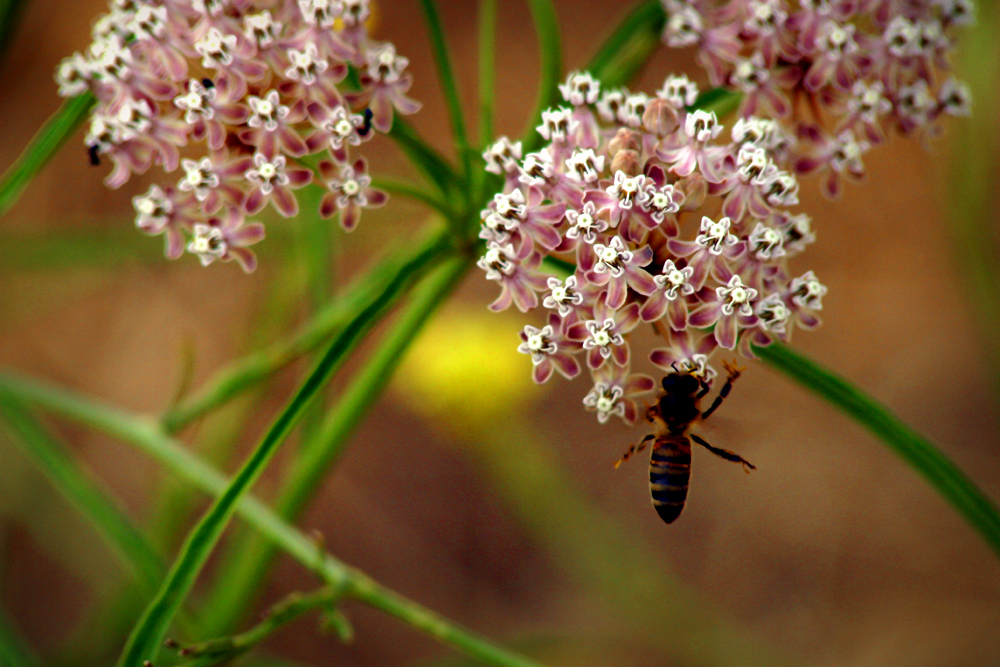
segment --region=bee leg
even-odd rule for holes
[[[631,445],[624,455],[619,460],[615,462],[614,466],[616,469],[633,455],[642,451],[646,448],[648,441],[655,439],[655,434],[649,434],[637,445]]]
[[[699,392],[696,396],[697,399],[701,399],[708,393],[710,389],[710,385],[702,378],[698,376],[698,380],[701,388]]]
[[[701,445],[716,455],[729,461],[738,462],[742,463],[745,471],[749,473],[750,470],[756,470],[755,466],[747,461],[737,454],[728,450],[714,447],[695,434],[689,435],[693,441]]]
[[[735,361],[731,363],[723,361],[723,364],[728,373],[727,380],[725,384],[720,391],[719,395],[715,399],[710,407],[702,413],[701,418],[703,420],[708,418],[723,402],[730,392],[733,384],[740,376],[743,370],[736,366]]]

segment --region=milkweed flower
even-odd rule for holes
[[[481,214],[481,234],[487,248],[478,265],[502,290],[490,309],[545,310],[544,321],[525,325],[518,350],[531,356],[533,379],[546,383],[556,370],[569,379],[588,369],[594,385],[583,402],[603,423],[613,416],[632,422],[638,417],[637,397],[655,388],[651,377],[631,371],[646,355],[633,350],[633,333],[641,323],[651,323],[666,344],[646,353],[656,367],[689,371],[710,382],[715,375],[709,359],[720,347],[753,357],[751,346],[789,339],[795,328],[815,328],[826,289],[811,271],[801,275],[789,271],[787,260],[800,254],[815,237],[808,215],[788,210],[798,204],[796,175],[783,168],[790,142],[779,124],[759,119],[741,119],[728,133],[713,113],[686,109],[699,91],[686,77],[668,77],[655,97],[601,89],[599,81],[577,71],[560,88],[567,106],[546,111],[537,132],[548,142],[539,151],[521,156],[521,147],[502,138],[484,154],[488,171],[504,175],[504,186]],[[556,266],[575,263],[571,276],[558,275]]]
[[[789,155],[777,162],[802,174],[816,171],[825,174],[821,189],[829,198],[839,195],[843,175],[857,180],[865,174],[862,155],[885,140],[887,129],[894,128],[903,135],[922,133],[930,137],[939,132],[938,121],[944,115],[962,116],[970,113],[969,87],[953,77],[943,76],[960,28],[974,21],[973,0],[689,0],[660,0],[667,16],[662,42],[673,48],[696,47],[698,60],[706,69],[712,84],[742,93],[740,115],[744,118],[772,116],[780,120],[785,135],[796,138]]]
[[[364,160],[353,152],[376,131],[389,132],[395,113],[413,114],[421,105],[405,95],[412,82],[407,59],[397,54],[392,44],[372,41],[367,34],[368,0],[156,0],[146,3],[111,1],[108,12],[95,22],[90,48],[63,60],[54,74],[62,96],[71,97],[90,91],[97,97],[85,141],[93,163],[109,160],[113,169],[104,182],[113,189],[125,185],[131,176],[158,166],[167,174],[180,170],[174,186],[158,185],[135,201],[137,228],[150,235],[165,235],[167,257],[175,259],[187,251],[206,265],[235,258],[248,272],[257,265],[249,245],[263,239],[263,227],[244,220],[271,203],[282,217],[293,217],[300,209],[295,191],[314,181],[331,191],[320,203],[323,217],[339,212],[341,225],[348,231],[356,227],[362,208],[383,205],[386,194],[371,187]],[[359,70],[360,89],[343,86],[351,65]],[[305,157],[321,167],[319,175],[306,165]]]

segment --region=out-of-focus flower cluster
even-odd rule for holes
[[[560,88],[567,106],[544,111],[538,131],[548,144],[537,152],[522,155],[521,145],[503,137],[484,154],[488,170],[505,176],[505,187],[482,213],[481,235],[488,247],[478,266],[501,288],[492,310],[502,310],[513,304],[524,312],[540,307],[547,312],[545,322],[523,328],[521,352],[531,355],[535,382],[546,382],[556,370],[571,379],[586,365],[596,383],[583,402],[603,422],[615,414],[632,423],[638,414],[635,396],[653,390],[653,378],[631,372],[630,334],[641,322],[652,323],[666,344],[650,353],[650,361],[667,372],[684,368],[710,381],[716,372],[706,362],[715,348],[737,349],[750,358],[752,344],[767,345],[775,338],[787,340],[794,326],[814,328],[826,289],[810,271],[795,277],[785,263],[814,240],[808,216],[787,211],[798,202],[796,177],[780,167],[789,143],[778,122],[754,118],[742,119],[726,135],[713,112],[688,111],[699,91],[686,77],[669,76],[655,96],[604,90],[588,73],[572,73]],[[573,274],[563,279],[541,265],[546,257],[576,265]]]
[[[671,47],[697,46],[699,62],[707,69],[712,84],[742,92],[741,115],[779,118],[797,141],[790,149],[789,158],[797,173],[827,172],[821,184],[828,197],[839,194],[842,176],[859,179],[865,174],[862,154],[885,140],[885,129],[894,127],[902,134],[939,132],[936,122],[942,114],[968,115],[970,108],[969,87],[952,77],[942,78],[939,72],[947,69],[956,29],[973,22],[973,0],[671,0],[661,0],[668,17],[662,39]]]
[[[349,231],[357,225],[363,208],[383,205],[387,195],[371,186],[364,158],[351,155],[351,148],[391,128],[394,112],[410,114],[420,106],[405,95],[411,84],[407,58],[397,55],[393,44],[370,41],[365,25],[370,13],[367,0],[112,0],[109,11],[95,23],[90,49],[63,60],[55,74],[62,96],[75,96],[91,90],[97,98],[86,139],[92,162],[108,159],[115,165],[105,184],[115,189],[156,163],[167,173],[179,171],[181,178],[134,198],[137,227],[151,235],[165,234],[167,256],[174,260],[188,250],[206,264],[235,259],[249,272],[257,263],[249,246],[263,239],[263,225],[244,221],[270,204],[285,218],[299,212],[295,191],[314,181],[326,189],[319,211],[326,218],[339,211],[341,225]],[[190,159],[182,159],[180,147],[198,143]],[[320,160],[315,172],[300,161],[308,155]],[[337,87],[353,72],[355,84],[348,91]]]

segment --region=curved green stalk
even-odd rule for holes
[[[393,125],[388,136],[395,141],[404,154],[430,182],[435,184],[443,195],[447,196],[460,189],[458,176],[450,163],[437,151],[424,141],[410,125],[402,118],[397,115],[393,121]]]
[[[0,0],[0,63],[6,54],[15,30],[20,22],[23,11],[28,4],[26,0]]]
[[[445,39],[442,25],[434,0],[420,0],[424,14],[440,84],[444,95],[452,127],[452,133],[459,159],[463,167],[463,173],[467,179],[470,172],[469,147],[457,84],[452,65],[450,54]]]
[[[666,19],[659,0],[647,0],[627,16],[604,42],[584,68],[609,88],[625,84],[659,44],[659,36]],[[543,51],[543,82],[540,97],[540,104],[532,123],[522,138],[522,151],[526,153],[536,150],[541,146],[542,139],[534,129],[540,120],[541,111],[549,104],[558,100],[559,68],[558,49],[546,68],[546,55]],[[551,95],[542,107],[542,96],[546,91]],[[540,35],[543,27],[535,18]],[[554,17],[550,9],[549,14]]]
[[[268,609],[263,616],[263,620],[249,630],[230,637],[224,637],[210,640],[193,645],[183,646],[180,650],[183,657],[192,659],[181,664],[194,664],[200,667],[205,667],[231,661],[255,648],[258,644],[267,639],[283,626],[310,611],[327,608],[334,604],[342,594],[338,587],[327,586],[310,593],[294,592]]]
[[[623,54],[631,51],[630,43],[644,33],[654,33],[658,38],[666,19],[660,0],[646,0],[635,9],[619,24],[611,35],[607,38],[587,65],[587,70],[596,78],[603,82],[608,76],[613,74],[617,65]],[[607,84],[613,86],[624,84],[626,80],[611,81]]]
[[[351,317],[378,293],[399,269],[431,248],[444,252],[448,235],[442,230],[435,232],[415,247],[408,245],[388,256],[345,289],[345,296],[337,299],[323,310],[297,334],[264,350],[253,353],[233,362],[219,371],[199,389],[181,401],[161,418],[167,432],[175,432],[259,383],[319,346],[344,327]]]
[[[236,503],[257,480],[280,446],[285,440],[317,393],[342,366],[347,356],[387,311],[419,271],[438,256],[438,247],[429,249],[400,270],[377,296],[361,310],[335,339],[313,371],[300,387],[250,456],[234,477],[230,485],[190,532],[157,595],[151,602],[130,635],[119,662],[119,667],[141,667],[146,660],[156,663],[159,650],[172,621],[222,534],[236,508]]]
[[[871,432],[921,474],[980,534],[1000,557],[1000,515],[995,504],[949,459],[934,445],[900,420],[885,407],[843,379],[783,344],[776,343],[767,347],[754,347],[754,352],[767,363],[794,379],[838,407]]]
[[[524,132],[522,141],[529,143],[538,135],[535,129],[541,122],[542,112],[557,103],[559,98],[558,86],[562,75],[561,52],[561,40],[554,6],[550,0],[527,0],[531,12],[539,45],[540,67],[540,77],[538,94],[535,109],[531,116],[529,125]]]
[[[608,39],[589,64],[589,71],[606,86],[615,87],[623,85],[632,79],[656,49],[661,48],[661,34],[666,18],[659,0],[643,3],[625,19]]]
[[[960,57],[957,74],[970,85],[974,114],[949,126],[951,150],[945,190],[948,204],[945,208],[953,240],[954,264],[965,285],[964,293],[976,324],[994,391],[994,400],[1000,402],[1000,240],[996,234],[1000,201],[997,185],[1000,180],[1000,155],[997,150],[1000,133],[997,121],[1000,116],[1000,91],[997,86],[1000,75],[1000,42],[996,39],[1000,25],[1000,9],[996,2],[980,2],[977,8],[977,23],[963,31]]]
[[[538,662],[509,651],[380,585],[362,572],[346,565],[320,550],[315,542],[301,533],[255,497],[247,493],[238,500],[236,510],[246,521],[289,555],[329,584],[341,588],[346,596],[383,611],[445,643],[498,667],[542,667]],[[0,373],[0,390],[118,438],[140,449],[193,485],[211,495],[222,496],[232,483],[223,474],[183,447],[164,432],[156,422],[84,398],[57,387],[13,373]]]
[[[390,194],[405,197],[422,203],[439,213],[447,219],[454,216],[453,210],[447,201],[443,198],[418,186],[408,183],[385,178],[372,178],[371,186],[385,191]]]
[[[82,469],[65,447],[28,413],[20,402],[0,389],[0,415],[6,423],[14,441],[65,498],[70,501],[97,530],[116,554],[134,575],[142,588],[149,593],[155,591],[165,569],[162,559],[146,538],[121,509]]]
[[[89,92],[77,97],[68,99],[46,122],[15,162],[0,178],[0,215],[6,213],[13,205],[30,182],[48,162],[84,121],[96,98]]]
[[[402,313],[365,366],[357,373],[311,439],[304,443],[288,474],[276,505],[276,510],[285,520],[294,521],[312,499],[331,467],[343,451],[350,435],[367,413],[389,381],[402,356],[430,317],[456,287],[467,271],[470,261],[456,257],[426,279],[415,292],[412,301]],[[252,606],[252,600],[260,581],[264,580],[275,549],[252,537],[234,546],[213,587],[205,617],[211,632],[224,633]]]
[[[492,142],[494,137],[493,121],[495,90],[495,70],[497,0],[479,0],[478,23],[478,39],[479,43],[478,66],[479,88],[479,145],[481,149],[485,149]]]
[[[715,112],[720,119],[727,115],[736,111],[740,104],[742,97],[739,93],[720,87],[716,87],[703,92],[698,97],[695,102],[690,108]]]

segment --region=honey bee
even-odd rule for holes
[[[662,379],[663,394],[646,411],[646,419],[655,425],[655,432],[646,436],[638,445],[633,445],[615,464],[616,468],[635,454],[645,449],[649,441],[653,441],[650,458],[649,479],[652,504],[663,521],[669,524],[676,520],[684,507],[690,475],[691,455],[690,439],[717,455],[729,461],[742,463],[746,472],[757,468],[734,452],[714,447],[697,435],[690,433],[690,429],[696,422],[705,420],[718,408],[729,394],[733,383],[745,369],[738,368],[734,363],[722,362],[728,373],[726,382],[709,408],[703,412],[699,408],[698,402],[709,392],[709,385],[705,380],[689,371],[674,370]]]

